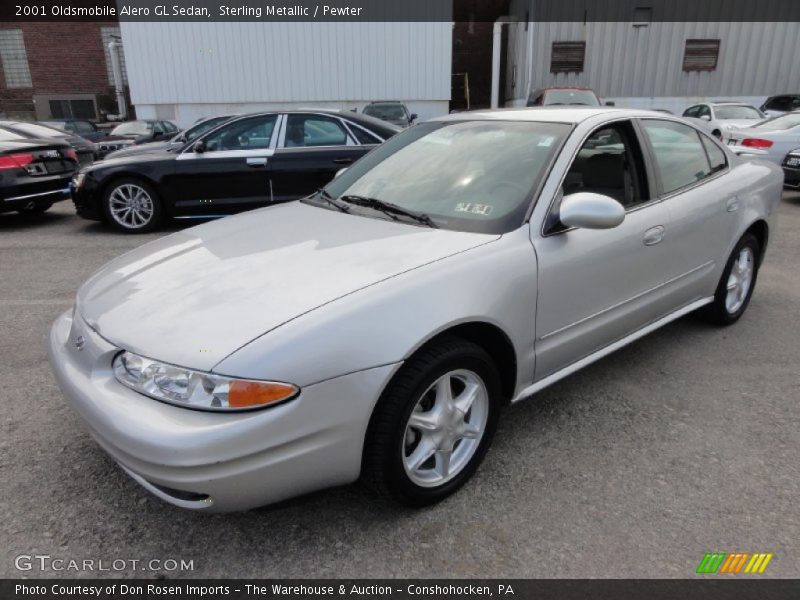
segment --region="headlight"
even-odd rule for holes
[[[81,187],[85,181],[86,174],[82,172],[78,172],[80,173],[75,174],[72,179],[73,187],[76,189]]]
[[[299,388],[290,384],[267,381],[237,379],[213,374],[195,371],[155,361],[124,351],[116,356],[113,361],[113,368],[117,380],[124,385],[143,394],[162,401],[180,406],[211,411],[236,411],[268,407],[290,399],[299,394]]]

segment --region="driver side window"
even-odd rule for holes
[[[206,151],[246,150],[251,149],[269,149],[277,117],[276,115],[266,115],[237,121],[216,131],[205,139]]]
[[[622,122],[601,128],[590,135],[586,140],[577,155],[564,180],[563,191],[564,196],[579,192],[590,192],[608,196],[616,200],[628,210],[650,199],[646,187],[645,171],[638,142],[632,126],[630,122]]]

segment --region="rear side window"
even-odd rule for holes
[[[727,166],[727,160],[723,151],[719,147],[718,145],[705,135],[700,135],[703,144],[707,153],[712,173],[722,170]]]
[[[381,140],[374,135],[370,133],[358,126],[351,123],[349,128],[359,143],[364,145],[377,144],[381,143]]]
[[[347,145],[347,134],[340,122],[334,119],[317,115],[308,115],[290,114],[287,121],[285,147],[315,147]]]
[[[643,120],[642,124],[653,150],[657,167],[660,174],[663,193],[667,194],[696,183],[709,176],[712,172],[707,155],[699,134],[691,127],[677,122],[654,120]]]

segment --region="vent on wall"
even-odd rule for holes
[[[584,71],[584,64],[586,43],[582,41],[578,42],[552,42],[551,64],[550,69],[551,73],[579,73]]]
[[[720,46],[720,40],[716,39],[687,39],[686,42],[683,64],[683,71],[711,71],[716,70]]]

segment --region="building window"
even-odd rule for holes
[[[108,44],[113,41],[121,42],[121,31],[119,27],[101,27],[101,36],[105,57],[108,80],[110,85],[114,85],[113,71]],[[117,49],[120,59],[120,65],[122,73],[123,85],[128,84],[124,51],[121,46]]]
[[[720,46],[720,40],[716,39],[687,39],[686,42],[683,64],[683,71],[712,71],[716,69]]]
[[[22,29],[5,29],[0,31],[0,55],[7,88],[32,88],[32,81],[23,36]]]
[[[584,63],[586,42],[553,42],[552,47],[550,73],[581,73],[584,69]]]
[[[85,99],[52,99],[48,101],[51,116],[56,119],[74,118],[83,119],[96,119],[95,104],[93,100]]]

